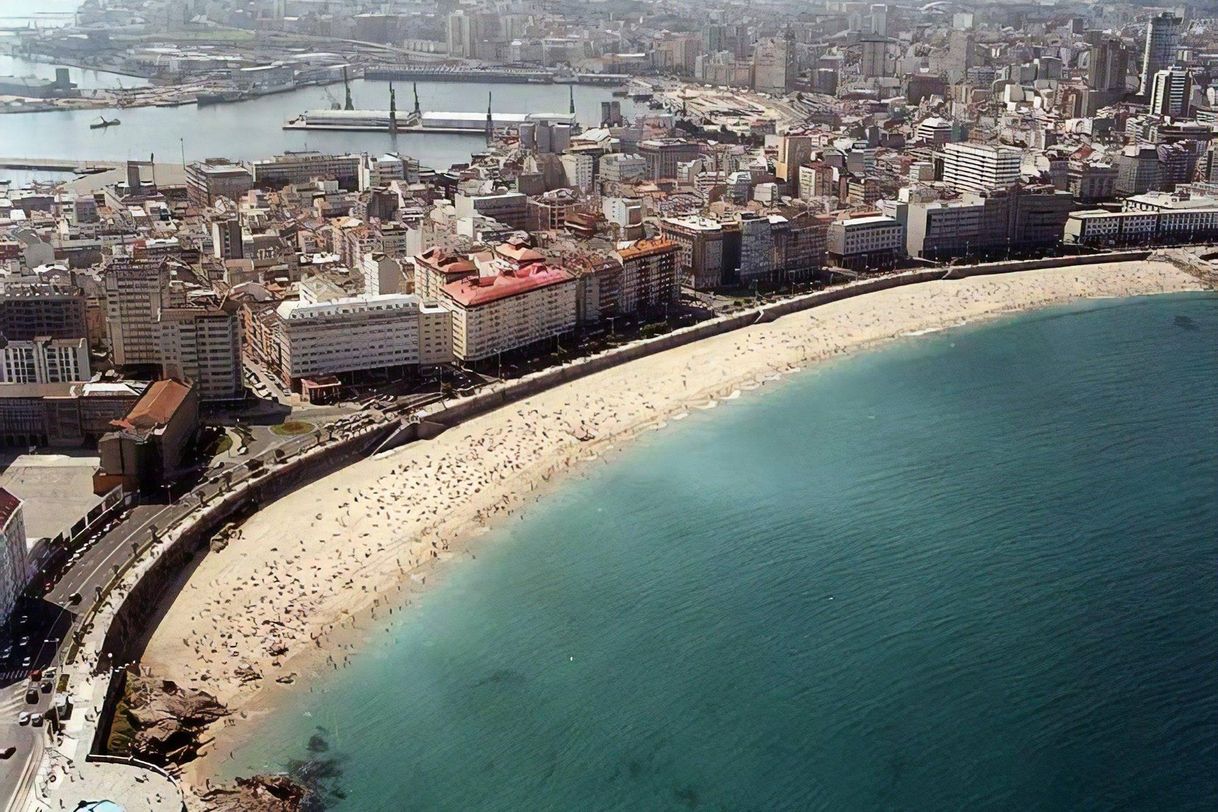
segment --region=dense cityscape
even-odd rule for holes
[[[932,280],[1071,266],[1078,289],[1040,292],[1043,301],[1213,286],[1216,274],[1205,245],[1218,238],[1218,20],[1204,4],[1165,6],[1096,2],[739,2],[520,0],[427,3],[404,0],[94,0],[49,14],[35,1],[0,15],[0,53],[16,67],[0,80],[0,126],[30,134],[21,147],[0,135],[0,437],[8,451],[0,481],[0,613],[8,619],[0,660],[4,680],[0,793],[10,809],[304,809],[309,782],[269,775],[232,783],[181,777],[238,707],[215,689],[221,665],[190,681],[139,665],[161,601],[183,589],[185,568],[198,549],[222,550],[242,536],[241,522],[274,500],[347,465],[434,436],[487,411],[623,363],[843,299]],[[177,154],[147,150],[141,109],[232,109],[285,144],[271,154],[248,154],[237,131],[225,141],[167,132]],[[246,639],[278,667],[298,646],[322,649],[321,636],[295,608]],[[39,138],[70,124],[124,143],[128,153],[34,154]],[[240,657],[232,636],[232,682],[292,684],[294,675]],[[327,101],[270,123],[253,119],[273,97],[305,91]],[[470,150],[453,165],[432,165],[428,143]],[[596,440],[602,428],[570,417],[573,446]],[[1155,290],[1136,290],[1132,269],[1151,263]],[[848,347],[874,341],[861,311]],[[326,147],[294,148],[293,136],[315,138]],[[316,608],[302,592],[283,605]],[[501,509],[481,504],[480,521]]]

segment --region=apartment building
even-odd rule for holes
[[[79,288],[43,284],[21,285],[5,284],[0,292],[0,334],[10,341],[31,341],[37,338],[74,339],[88,336],[86,296]]]
[[[1020,174],[1021,152],[1009,147],[970,143],[950,143],[943,148],[943,182],[957,191],[979,191],[989,188],[1002,188],[1018,182]]]
[[[622,268],[617,311],[626,314],[646,310],[652,310],[676,303],[679,297],[680,289],[677,268],[678,245],[672,241],[659,237],[640,240],[618,249],[614,254]]]
[[[417,295],[388,294],[377,296],[355,296],[310,305],[294,300],[278,305],[275,335],[280,375],[288,386],[300,391],[304,380],[380,371],[413,371],[419,367],[447,363],[452,360],[452,317],[447,309],[423,302]]]
[[[200,402],[210,402],[242,399],[244,390],[241,348],[241,328],[235,303],[226,303],[220,306],[168,307],[161,310],[159,321],[162,377],[189,380],[193,384]]]
[[[666,218],[660,221],[661,237],[678,245],[678,273],[681,284],[700,290],[712,289],[723,284],[724,266],[724,229],[720,222],[694,215],[676,218]]]
[[[106,325],[112,356],[116,366],[161,365],[158,318],[169,289],[170,274],[167,264],[162,261],[144,261],[123,257],[115,257],[103,266],[102,273],[106,296]]]
[[[442,288],[450,283],[475,273],[476,269],[474,263],[467,258],[453,254],[439,247],[433,247],[413,257],[414,275],[414,293],[426,301],[435,301],[440,297]]]
[[[493,261],[479,268],[478,273],[448,284],[441,289],[440,304],[452,313],[453,354],[463,363],[480,361],[560,336],[572,330],[577,322],[577,279],[564,269],[546,266],[543,262],[531,262],[515,267]]]
[[[830,223],[827,234],[827,254],[831,265],[863,271],[890,269],[904,252],[904,229],[901,223],[894,218],[882,215],[869,215]]]
[[[665,138],[667,139],[649,139],[641,141],[638,146],[638,153],[647,162],[649,177],[654,180],[677,178],[677,166],[699,158],[701,149],[699,144],[681,139]]]
[[[89,380],[91,373],[87,338],[57,339],[43,337],[31,340],[9,341],[0,351],[0,383],[40,384],[61,383]]]

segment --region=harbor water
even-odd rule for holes
[[[448,567],[442,580],[340,670],[300,684],[225,765],[229,776],[284,768],[320,787],[325,807],[341,810],[940,809],[1213,809],[1218,780],[1218,296],[1191,294],[1081,304],[915,338],[807,371],[683,419],[590,466]]]
[[[121,110],[80,110],[0,115],[0,158],[65,158],[107,160],[148,159],[150,155],[174,163],[213,157],[247,160],[267,158],[288,150],[313,149],[329,153],[397,151],[415,158],[424,166],[442,170],[457,162],[465,162],[486,144],[483,133],[461,134],[346,132],[284,130],[282,125],[309,109],[327,109],[344,98],[342,84],[325,87],[309,87],[241,102],[199,106],[125,108]],[[488,92],[493,93],[494,109],[501,112],[568,112],[568,87],[573,87],[577,117],[586,128],[601,123],[601,101],[621,101],[625,115],[633,109],[629,99],[613,99],[610,88],[594,86],[420,82],[417,87],[422,111],[486,112]],[[360,109],[389,109],[389,82],[359,80],[352,81],[353,104]],[[413,108],[412,85],[396,83],[398,110],[407,111]],[[99,113],[121,118],[122,126],[93,130],[88,126],[98,120]]]

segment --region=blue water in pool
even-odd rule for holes
[[[289,768],[318,780],[325,808],[347,810],[1213,809],[1218,803],[1218,296],[1201,294],[1089,303],[915,339],[805,372],[648,436],[608,461],[595,463],[476,549],[347,668],[291,698],[229,764],[233,773]]]

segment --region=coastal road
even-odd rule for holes
[[[243,457],[238,461],[211,469],[195,487],[168,504],[137,505],[85,549],[67,568],[42,599],[26,598],[13,615],[13,621],[0,635],[0,751],[11,745],[16,751],[9,759],[0,759],[0,810],[19,809],[31,790],[43,752],[47,727],[18,724],[21,712],[47,712],[53,695],[39,691],[37,703],[26,703],[27,677],[32,670],[58,664],[76,616],[87,614],[96,601],[98,593],[131,558],[135,550],[151,538],[152,527],[162,530],[198,508],[201,494],[208,502],[254,475],[244,463],[255,456],[269,462],[276,449],[290,456],[317,441],[313,433],[282,437],[268,431],[255,454]],[[356,416],[349,411],[342,415],[349,419]],[[73,602],[72,595],[79,593],[79,601]]]

